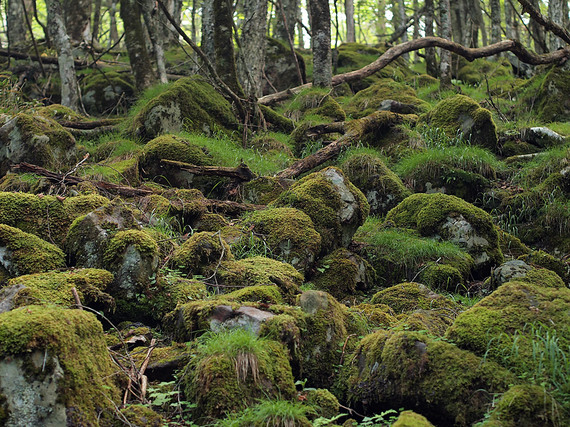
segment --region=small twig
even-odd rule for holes
[[[348,343],[348,340],[352,337],[357,335],[355,334],[351,334],[346,337],[343,347],[341,355],[340,362],[339,364],[341,365],[343,364],[346,347]]]
[[[504,115],[498,108],[495,104],[494,102],[490,91],[489,82],[486,74],[485,73],[486,88],[489,101],[491,105],[495,110],[498,114],[502,121],[508,123],[509,121]]]
[[[83,310],[83,307],[78,293],[75,287],[74,286],[71,290],[72,293],[75,301],[76,308],[80,310]]]
[[[73,169],[68,172],[64,174],[61,180],[60,184],[65,185],[64,182],[67,177],[75,172],[89,157],[89,153],[86,153],[82,160],[75,165]]]
[[[339,407],[348,411],[350,415],[354,414],[358,416],[359,417],[364,418],[365,416],[359,413],[353,409],[343,405],[339,403]]]

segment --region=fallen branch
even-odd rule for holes
[[[53,172],[39,166],[24,162],[12,166],[12,170],[19,172],[27,172],[46,177],[50,181],[58,184],[67,185],[75,185],[84,182],[90,182],[99,190],[124,196],[147,196],[154,193],[150,190],[142,189],[119,185],[103,181],[91,181],[72,175],[67,175]]]
[[[570,56],[570,45],[550,53],[539,55],[526,49],[520,42],[513,40],[504,40],[491,45],[478,48],[469,48],[449,40],[438,37],[425,37],[402,43],[390,48],[372,63],[358,70],[337,75],[332,77],[332,86],[337,86],[343,83],[349,83],[363,79],[377,72],[405,53],[431,47],[439,47],[457,54],[471,61],[480,58],[492,56],[503,52],[510,51],[524,63],[535,65],[565,62]],[[311,82],[306,84],[257,99],[259,104],[268,105],[284,100],[312,86]]]
[[[90,130],[102,127],[108,126],[112,126],[116,125],[124,119],[102,119],[102,120],[82,122],[74,121],[58,121],[59,124],[64,127],[69,128],[85,130]]]
[[[206,176],[221,176],[233,178],[242,181],[249,181],[255,178],[256,176],[245,163],[241,163],[238,167],[234,168],[217,166],[198,166],[182,162],[170,160],[162,159],[161,163],[179,168],[181,170],[189,172],[195,175]]]
[[[67,128],[65,129],[75,137],[80,138],[93,139],[103,134],[108,133],[114,132],[117,128],[114,126],[103,126],[98,128],[90,129],[85,129]]]
[[[5,49],[0,49],[0,56],[7,57],[11,57],[17,59],[30,60],[36,62],[40,62],[40,59],[38,56],[32,55],[22,52],[13,51],[9,51]],[[58,58],[50,56],[41,56],[41,62],[44,64],[51,64],[58,65]],[[85,67],[88,65],[86,61],[82,60],[75,59],[74,63],[76,67]]]
[[[541,25],[547,30],[559,37],[567,43],[570,44],[570,32],[566,29],[553,22],[552,20],[546,18],[532,5],[530,1],[526,0],[517,0],[522,5],[523,9],[523,13],[527,12],[535,21]]]

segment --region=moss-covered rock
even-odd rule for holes
[[[400,413],[400,414],[392,426],[395,427],[433,427],[433,424],[429,422],[429,420],[422,415],[414,412],[410,410],[407,410]]]
[[[277,177],[259,177],[243,184],[244,196],[244,202],[265,205],[271,203],[289,186]]]
[[[194,234],[175,251],[169,262],[172,267],[176,268],[185,273],[192,275],[204,275],[213,271],[219,262],[226,260],[233,261],[233,256],[228,245],[221,237],[220,233],[201,232]]]
[[[430,338],[418,332],[399,332],[379,331],[362,339],[356,352],[354,362],[347,367],[348,389],[346,396],[350,405],[368,413],[383,408],[397,408],[413,402],[416,409],[437,424],[464,426],[470,425],[482,417],[485,413],[494,393],[506,391],[515,378],[511,373],[492,362],[485,361],[471,353],[460,349],[447,342]]]
[[[120,74],[114,71],[107,71],[104,73],[94,72],[87,75],[82,81],[82,101],[85,108],[88,113],[94,115],[109,114],[113,112],[120,114],[121,110],[117,110],[117,106],[122,101],[123,111],[133,96],[135,90],[134,83],[134,79],[131,74]]]
[[[108,203],[108,199],[98,195],[84,195],[73,197],[68,197],[63,200],[58,199],[54,196],[43,196],[24,193],[18,193],[0,192],[0,223],[18,228],[28,233],[34,234],[43,239],[59,245],[63,244],[69,228],[73,220],[78,217],[86,214]]]
[[[491,268],[503,262],[503,255],[499,246],[498,235],[490,215],[484,211],[454,196],[436,193],[437,194],[415,194],[407,198],[387,214],[386,220],[391,221],[398,226],[416,229],[424,236],[436,236],[456,244],[465,249],[473,258],[475,265],[474,273],[479,277],[488,275]]]
[[[432,337],[443,337],[448,329],[452,324],[458,310],[434,309],[418,309],[404,316],[399,316],[403,318],[393,327],[397,330],[399,329],[409,331],[420,331],[426,333]]]
[[[164,418],[152,409],[147,406],[139,404],[133,404],[121,409],[120,412],[122,417],[121,421],[117,421],[114,425],[120,427],[125,424],[125,421],[132,425],[154,427],[161,427],[164,422]]]
[[[312,220],[321,237],[322,251],[328,253],[339,247],[347,247],[358,227],[363,224],[369,214],[369,206],[364,195],[349,181],[339,169],[330,167],[321,171],[308,175],[291,186],[289,190],[282,193],[271,205],[275,207],[293,207],[305,212]]]
[[[512,68],[507,58],[496,61],[492,61],[480,58],[461,66],[457,72],[457,78],[467,84],[472,85],[478,85],[486,79],[484,78],[504,78],[513,77]]]
[[[55,120],[59,122],[62,121],[83,121],[87,119],[82,115],[68,107],[64,106],[60,104],[51,104],[51,105],[40,107],[34,110],[39,114],[46,118]]]
[[[452,265],[435,263],[432,262],[427,264],[421,272],[418,280],[432,290],[436,290],[460,293],[465,282],[464,276],[459,269]]]
[[[383,215],[411,194],[396,174],[389,169],[380,158],[367,154],[356,154],[348,157],[342,164],[341,168],[349,180],[364,193],[370,206],[370,214],[375,215]]]
[[[76,159],[76,152],[75,139],[72,135],[53,119],[49,119],[39,114],[31,114],[21,112],[12,117],[6,116],[0,119],[0,176],[5,175],[11,164],[26,162],[41,166],[51,170],[58,170],[63,169],[73,164]]]
[[[264,72],[268,80],[271,84],[264,80],[262,90],[264,94],[270,94],[276,91],[273,89],[282,90],[297,86],[304,82],[299,82],[299,78],[296,69],[295,60],[293,59],[290,47],[285,43],[279,40],[273,38],[267,37],[265,64]],[[304,81],[306,81],[305,66],[305,62],[303,58],[299,53],[295,52],[298,64]]]
[[[553,66],[543,73],[539,73],[525,84],[521,89],[521,95],[522,101],[520,105],[521,109],[529,111],[539,120],[543,122],[566,121],[570,119],[570,101],[567,96],[570,91],[570,71],[564,69],[563,67]]]
[[[219,132],[229,133],[237,128],[237,121],[230,104],[209,84],[200,77],[195,76],[181,79],[176,82],[167,90],[146,104],[135,117],[130,130],[140,137],[149,140],[166,133],[177,133],[183,130],[209,134]]]
[[[338,399],[327,389],[312,389],[301,395],[306,398],[306,403],[314,408],[317,416],[327,418],[334,418],[338,413],[340,408]]]
[[[116,370],[108,354],[101,325],[94,315],[86,311],[61,309],[38,306],[28,306],[0,314],[0,395],[4,401],[3,407],[7,409],[6,425],[89,425],[94,426],[110,424],[114,418],[115,403],[119,398],[119,390],[113,382]]]
[[[299,93],[291,102],[287,108],[286,115],[296,122],[300,121],[308,115],[313,116],[319,116],[328,121],[345,121],[346,115],[339,103],[330,96],[328,88],[309,88]]]
[[[269,127],[269,129],[278,132],[282,132],[288,134],[294,130],[295,126],[292,120],[278,113],[270,107],[260,104],[259,103],[259,107]]]
[[[344,248],[340,248],[321,259],[316,268],[317,271],[312,281],[316,289],[328,292],[334,297],[340,301],[351,300],[355,299],[357,292],[364,293],[368,290],[373,287],[376,277],[375,271],[368,261],[357,254],[350,251]]]
[[[235,302],[258,302],[266,304],[283,304],[283,298],[280,290],[277,285],[254,285],[252,286],[248,286],[244,288],[233,291],[223,295],[224,300]]]
[[[76,305],[71,289],[76,288],[82,304],[98,310],[111,311],[115,306],[114,299],[105,291],[113,279],[113,275],[106,270],[94,269],[76,269],[64,272],[50,272],[25,275],[9,280],[6,286],[0,292],[5,295],[11,293],[11,301],[2,301],[0,312],[26,305],[59,305],[65,307],[70,307]]]
[[[542,250],[532,251],[526,255],[521,255],[518,259],[538,268],[545,268],[554,272],[568,284],[570,284],[570,264]]]
[[[62,251],[56,246],[45,241],[34,235],[24,232],[19,229],[2,224],[0,224],[0,281],[4,281],[9,277],[14,277],[22,275],[45,272],[65,267],[65,257]]]
[[[286,351],[280,343],[263,338],[259,338],[248,332],[238,330],[211,335],[197,348],[197,355],[190,363],[183,384],[186,396],[197,404],[197,412],[202,423],[212,421],[232,412],[237,412],[251,406],[260,398],[273,398],[292,399],[295,394],[295,387]]]
[[[395,325],[398,321],[396,313],[392,308],[385,304],[376,304],[362,303],[349,307],[349,311],[365,320],[368,325],[372,328],[388,329]]]
[[[391,79],[384,79],[359,92],[351,98],[346,107],[346,113],[353,118],[361,118],[366,116],[375,111],[387,109],[383,103],[386,101],[396,101],[401,104],[405,104],[409,108],[395,112],[409,114],[416,114],[423,113],[429,110],[429,104],[418,98],[414,89],[402,83],[396,82]]]
[[[442,128],[449,137],[453,136],[460,132],[464,134],[466,138],[469,138],[472,144],[483,146],[493,151],[497,151],[497,144],[498,142],[496,130],[490,111],[480,107],[480,105],[469,97],[462,95],[457,95],[442,100],[430,111],[420,117],[420,121],[425,123],[432,127]]]
[[[378,292],[372,297],[371,304],[384,304],[388,306],[398,314],[414,311],[418,309],[429,310],[434,310],[443,309],[451,312],[459,309],[458,304],[448,298],[434,292],[425,286],[421,284],[413,282],[406,282],[388,288]]]
[[[313,222],[309,216],[300,210],[293,208],[273,208],[254,212],[245,218],[244,226],[258,234],[260,234],[269,247],[272,256],[287,262],[302,272],[306,272],[314,263],[321,249],[321,235],[314,229]]]

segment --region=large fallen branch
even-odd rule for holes
[[[195,175],[206,176],[221,176],[228,177],[242,181],[250,181],[256,177],[254,173],[249,168],[245,163],[241,163],[238,167],[234,168],[218,166],[198,166],[178,161],[162,159],[161,163],[178,168],[178,169],[189,172]]]
[[[31,60],[36,62],[40,62],[38,56],[32,55],[26,53],[14,51],[9,51],[6,49],[0,49],[0,56],[11,57],[16,59]],[[58,64],[58,58],[50,56],[42,56],[40,61],[44,64]],[[87,61],[75,59],[74,63],[76,67],[85,67],[88,65]]]
[[[337,75],[332,77],[332,85],[336,86],[345,83],[349,83],[363,79],[377,72],[405,53],[431,47],[439,47],[457,54],[471,61],[480,58],[492,56],[503,52],[510,51],[524,63],[535,65],[565,62],[570,58],[570,45],[550,53],[539,55],[526,49],[520,42],[513,40],[504,40],[491,45],[479,48],[469,48],[449,40],[438,37],[424,37],[399,44],[390,48],[372,63],[358,70]],[[312,86],[311,82],[303,85],[259,98],[258,103],[268,105],[284,100]]]

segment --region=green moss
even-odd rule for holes
[[[58,383],[58,399],[66,408],[67,422],[71,424],[92,425],[108,422],[113,419],[113,401],[118,401],[120,393],[113,382],[115,369],[108,355],[101,325],[93,314],[86,311],[61,309],[36,306],[29,306],[0,314],[0,355],[3,360],[9,357],[25,359],[31,368],[27,372],[29,382],[43,375],[41,365],[34,369],[31,358],[34,353],[40,352],[43,360],[44,354],[49,356],[45,367],[47,371],[55,369],[51,358],[56,358],[64,372]]]
[[[251,203],[265,205],[270,203],[276,199],[286,188],[277,177],[260,177],[243,184],[244,192],[244,201]]]
[[[295,127],[293,121],[271,109],[270,107],[260,104],[259,106],[262,113],[265,119],[268,123],[270,125],[271,129],[279,132],[283,132],[287,134],[291,133]]]
[[[14,193],[0,192],[0,223],[18,228],[25,232],[34,234],[43,239],[61,245],[64,241],[72,221],[79,216],[84,215],[108,203],[108,199],[98,195],[92,195],[68,197],[61,201],[54,196],[42,196],[24,193]]]
[[[460,132],[464,133],[470,140],[472,144],[479,145],[488,148],[493,151],[497,151],[497,139],[496,128],[491,115],[490,111],[480,107],[478,103],[466,96],[462,95],[457,95],[441,101],[429,112],[420,117],[420,121],[426,123],[431,126],[443,129],[448,136],[453,136]]]
[[[519,111],[525,111],[533,115],[543,122],[566,121],[570,118],[570,102],[565,94],[570,93],[569,72],[561,67],[554,66],[541,73],[537,74],[522,87],[520,96],[522,102],[519,105]]]
[[[27,274],[39,273],[65,267],[65,257],[62,251],[57,247],[31,234],[26,233],[16,228],[0,224],[0,247],[4,247],[4,254],[1,265],[12,277]]]
[[[279,304],[283,303],[283,298],[281,295],[279,287],[275,285],[255,285],[239,289],[223,295],[223,299],[228,301],[243,302],[259,302],[267,304]]]
[[[178,80],[165,91],[148,102],[134,118],[131,131],[148,140],[166,132],[178,132],[183,129],[199,133],[205,132],[214,133],[220,131],[228,134],[237,127],[236,118],[229,103],[210,85],[200,77],[195,76]]]
[[[44,117],[58,121],[84,121],[85,117],[68,107],[64,106],[60,104],[52,104],[52,105],[40,107],[35,110],[36,112]]]
[[[237,412],[246,408],[262,397],[273,398],[292,399],[296,393],[293,378],[285,350],[280,343],[262,338],[258,338],[246,331],[237,330],[208,335],[197,348],[197,356],[190,362],[187,376],[183,380],[186,396],[197,404],[197,411],[202,422],[212,421],[232,412]]]
[[[525,255],[531,252],[531,249],[526,245],[518,238],[500,229],[498,230],[499,240],[499,244],[502,252],[506,255],[516,258],[520,256]]]
[[[433,424],[428,421],[424,416],[416,413],[410,410],[402,411],[392,426],[395,427],[433,427]]]
[[[205,231],[212,232],[216,232],[221,230],[224,228],[229,226],[229,222],[223,216],[219,214],[209,213],[204,213],[200,218],[195,224],[195,230],[200,232]]]
[[[463,276],[458,269],[451,265],[431,263],[429,263],[422,272],[419,277],[419,281],[431,289],[444,291],[455,292],[460,291],[463,286],[465,281]]]
[[[321,417],[328,418],[332,418],[338,414],[340,408],[338,399],[327,389],[315,389],[313,390],[309,390],[306,394],[306,401],[308,405],[312,406],[315,410],[317,415]]]
[[[113,275],[106,270],[92,269],[76,269],[65,272],[50,272],[19,276],[8,281],[7,286],[24,286],[15,296],[14,303],[16,307],[30,304],[41,305],[55,304],[68,307],[74,305],[75,301],[72,292],[72,288],[76,289],[83,305],[108,311],[114,309],[114,301],[112,297],[104,292],[113,279]]]
[[[336,168],[327,168],[321,171],[313,173],[299,180],[277,198],[270,206],[279,207],[293,207],[306,213],[311,219],[316,229],[321,236],[322,249],[328,252],[340,246],[348,246],[354,233],[359,226],[363,224],[369,214],[369,205],[361,191],[346,179],[341,171]],[[354,211],[352,217],[344,218],[342,212],[348,204],[349,199]],[[341,200],[341,190],[343,195]]]
[[[360,304],[349,307],[349,311],[363,318],[370,327],[377,328],[388,329],[396,324],[397,322],[396,314],[392,308],[385,304],[374,304],[362,303]]]
[[[457,73],[457,78],[467,84],[472,85],[477,85],[486,80],[486,78],[507,77],[512,77],[512,68],[510,64],[506,59],[498,61],[490,61],[486,59],[477,59],[474,61],[470,62],[460,67]]]
[[[117,232],[109,242],[105,251],[104,257],[104,261],[107,265],[111,265],[120,258],[120,254],[124,253],[128,246],[132,246],[143,255],[154,257],[158,251],[158,245],[148,234],[143,231],[137,230],[126,230]]]
[[[408,113],[426,112],[429,108],[429,104],[417,97],[414,89],[404,84],[396,82],[390,79],[380,80],[380,81],[361,91],[351,98],[346,107],[346,111],[349,116],[353,118],[362,118],[378,110],[383,100],[393,100],[411,106]]]
[[[91,114],[108,114],[114,112],[119,114],[124,107],[120,105],[120,100],[132,98],[135,92],[134,79],[131,74],[120,74],[114,71],[107,71],[103,73],[96,72],[88,74],[82,82],[82,100],[87,110]]]
[[[545,268],[554,272],[567,283],[570,281],[570,267],[568,264],[544,251],[539,250],[537,251],[531,251],[530,253],[523,255],[518,258],[533,266]]]
[[[399,329],[409,331],[420,331],[428,334],[432,337],[443,337],[450,326],[452,325],[456,312],[445,309],[438,310],[437,308],[427,310],[419,309],[412,312],[406,316],[394,326],[394,329],[399,330]]]
[[[329,89],[317,88],[310,88],[302,91],[293,99],[287,108],[285,114],[296,122],[301,121],[308,116],[312,116],[316,115],[331,121],[344,121],[346,118],[346,114],[340,105],[329,95]]]
[[[453,301],[428,289],[427,287],[421,284],[412,282],[405,282],[380,291],[373,296],[371,300],[372,304],[385,304],[398,314],[413,311],[419,309],[427,310],[434,309],[458,310],[458,305]]]
[[[233,260],[233,256],[230,251],[229,247],[221,237],[219,233],[200,232],[194,234],[175,251],[170,260],[169,264],[183,272],[196,275],[202,275],[216,266],[221,260]]]
[[[490,394],[505,391],[515,379],[511,374],[494,363],[485,361],[469,352],[462,350],[447,342],[429,338],[425,335],[415,332],[390,332],[380,331],[363,338],[355,354],[355,363],[349,366],[347,399],[349,404],[365,400],[372,407],[398,407],[405,406],[407,402],[413,401],[418,411],[427,416],[439,425],[454,425],[463,426],[472,424],[484,415],[491,400]]]
[[[116,427],[119,427],[123,425],[125,420],[132,425],[154,427],[161,427],[164,422],[164,418],[159,414],[147,406],[138,404],[134,404],[120,410],[121,416],[125,418],[115,424]]]
[[[254,150],[260,153],[268,153],[275,152],[273,153],[282,152],[292,158],[293,154],[291,148],[284,141],[283,143],[283,138],[279,139],[269,134],[262,134],[255,137],[249,139],[245,144],[245,148]]]
[[[274,208],[254,212],[246,217],[243,224],[244,227],[262,235],[270,250],[271,255],[289,263],[303,272],[313,264],[321,248],[321,237],[314,228],[313,222],[309,216],[300,210],[293,208]]]

